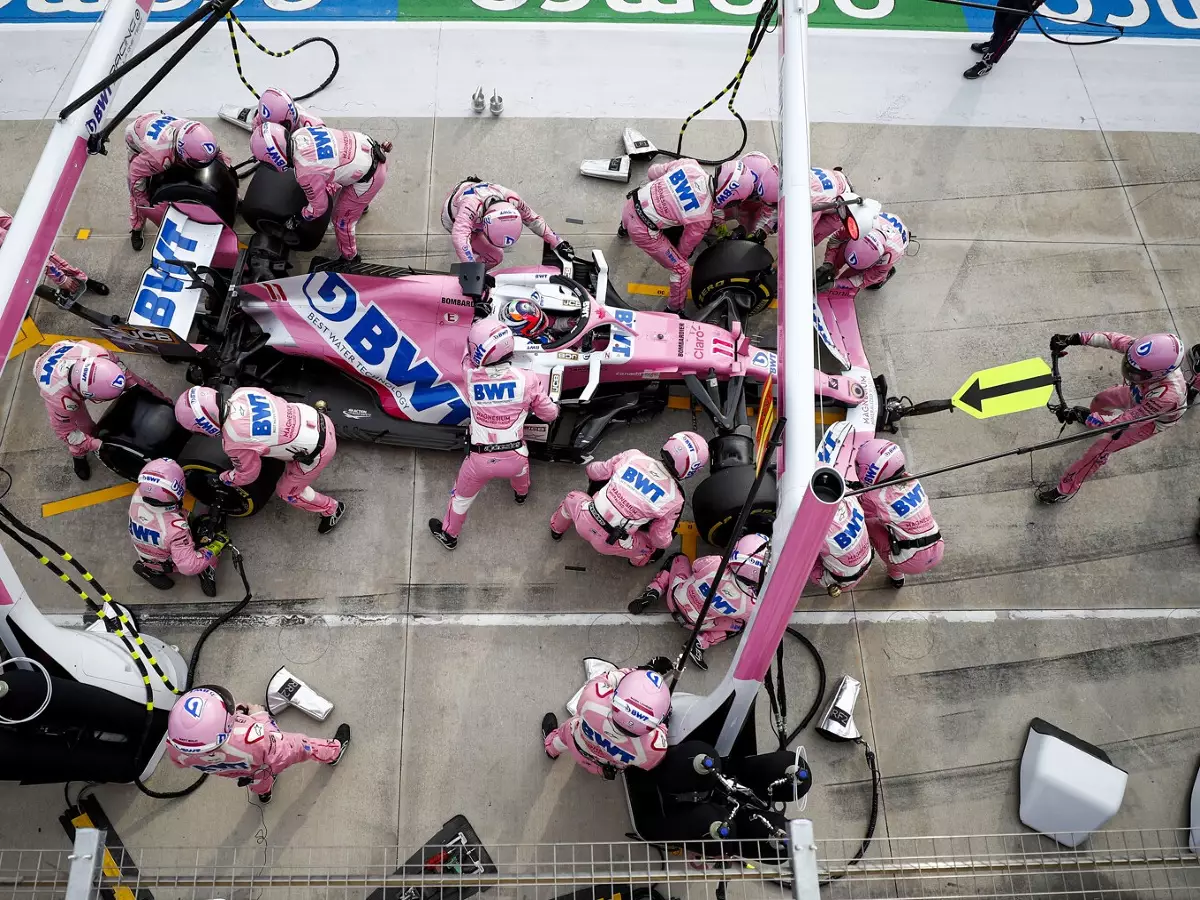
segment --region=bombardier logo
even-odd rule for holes
[[[383,386],[392,396],[404,416],[413,421],[457,425],[469,416],[469,409],[460,392],[410,338],[377,306],[360,298],[356,288],[338,273],[319,272],[309,275],[302,289],[308,303],[307,321],[346,362],[362,376]]]

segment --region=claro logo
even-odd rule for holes
[[[113,64],[109,71],[110,75],[118,69],[132,51],[145,24],[146,18],[145,14],[140,7],[135,7],[133,15],[115,55]],[[113,87],[109,86],[102,91],[97,97],[90,117],[85,124],[85,129],[90,135],[98,131],[104,115],[113,96]]]

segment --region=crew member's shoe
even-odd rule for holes
[[[169,590],[174,587],[174,581],[166,574],[153,572],[147,569],[143,561],[139,560],[133,564],[133,571],[156,588],[160,590]]]
[[[991,52],[990,41],[984,41],[970,44],[970,49],[974,52],[981,54],[985,54]]]
[[[975,80],[988,74],[992,68],[992,64],[982,60],[972,66],[963,73],[964,78],[971,80]]]
[[[552,540],[559,542],[563,539],[563,533],[556,532],[551,526],[549,530]]]
[[[1071,499],[1075,495],[1062,493],[1058,490],[1056,485],[1048,485],[1037,490],[1036,495],[1037,501],[1048,504],[1065,502]]]
[[[896,274],[896,268],[892,267],[889,271],[884,281],[877,284],[874,284],[866,287],[866,290],[873,291],[878,291]]]
[[[627,608],[629,613],[633,615],[638,615],[645,611],[649,606],[662,600],[661,593],[653,588],[647,588],[636,598],[629,603]]]
[[[448,550],[454,550],[457,545],[457,537],[449,534],[443,530],[442,521],[435,518],[428,519],[428,527],[435,538]]]
[[[86,456],[73,457],[73,470],[76,477],[81,480],[86,481],[90,479],[91,472],[89,458]]]
[[[556,715],[552,712],[547,712],[544,716],[541,722],[541,732],[543,739],[543,747],[548,757],[555,760],[558,757],[552,755],[545,747],[546,740],[559,726]]]
[[[271,802],[272,796],[272,792],[269,791],[264,794],[260,794],[256,796],[260,804],[265,806]]]
[[[211,567],[199,572],[199,577],[201,588],[204,594],[209,597],[215,597],[217,594],[216,571]]]
[[[338,741],[340,745],[338,756],[333,761],[328,764],[332,767],[336,767],[343,758],[351,743],[351,731],[350,726],[346,723],[342,723],[338,727],[335,733],[334,739]]]
[[[338,523],[343,516],[346,509],[346,504],[338,500],[336,510],[330,515],[326,516],[322,516],[318,528],[319,533],[323,535],[329,533]]]
[[[703,650],[697,642],[693,646],[689,655],[692,661],[696,664],[698,668],[704,671],[708,671],[708,666],[703,657]]]
[[[102,296],[107,296],[110,292],[109,287],[104,283],[92,278],[86,278],[86,288],[93,293]]]
[[[514,502],[518,504],[524,504],[528,497],[528,493],[523,494],[519,493],[514,490]]]
[[[904,587],[905,583],[905,579],[903,576],[897,577],[899,578],[888,576],[889,585],[894,589],[899,589]]]
[[[144,246],[144,238],[141,229],[133,229],[130,233],[130,240],[133,251],[139,252],[143,250]]]
[[[620,238],[628,238],[628,232],[624,225],[620,224],[617,230],[617,236]]]

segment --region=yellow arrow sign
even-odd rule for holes
[[[1019,412],[1046,405],[1053,391],[1054,379],[1048,364],[1042,358],[1031,358],[1025,360],[983,370],[972,374],[952,398],[952,404],[975,418],[984,419]]]

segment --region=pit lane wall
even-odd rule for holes
[[[244,0],[235,12],[245,20],[368,20],[555,23],[634,23],[724,25],[750,25],[763,0]],[[964,8],[926,0],[812,0],[808,6],[812,27],[852,28],[895,31],[983,32],[990,30],[991,14],[985,10]],[[1200,38],[1200,10],[1189,0],[1051,0],[1043,11],[1075,21],[1088,20],[1124,26],[1127,37]],[[90,22],[98,19],[106,0],[0,0],[0,24],[46,22]],[[152,9],[153,21],[179,20],[195,9],[200,0],[155,0]],[[1046,26],[1054,33],[1095,37],[1102,32],[1089,28],[1056,24]]]

